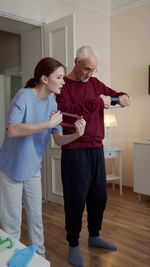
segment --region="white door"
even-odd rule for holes
[[[0,75],[0,148],[1,146],[3,141],[5,129],[5,103],[4,99],[5,95],[4,96],[5,82],[5,77],[4,75]]]
[[[75,50],[75,18],[74,14],[66,17],[59,20],[53,22],[49,24],[44,27],[44,57],[48,56],[53,57],[63,63],[66,67],[66,72],[69,73],[72,69],[74,64]],[[53,201],[59,203],[63,203],[63,195],[62,191],[61,178],[61,174],[60,170],[61,164],[60,160],[61,156],[61,149],[55,145],[52,136],[47,148],[47,152],[45,153],[44,162],[44,166],[43,171],[46,178],[47,183],[45,186],[46,192],[45,196],[47,200]]]
[[[43,36],[42,34],[43,32],[41,27],[37,27],[23,33],[21,33],[21,49],[22,75],[22,87],[24,87],[27,81],[34,76],[34,72],[33,74],[36,65],[43,56]],[[46,199],[46,194],[47,196],[46,189],[46,183],[47,185],[46,177],[44,169],[45,167],[44,160],[43,160],[41,173],[42,175],[42,195],[43,199]]]
[[[0,148],[3,142],[5,131],[6,124],[5,123],[9,108],[10,104],[10,100],[11,88],[10,83],[11,85],[11,76],[7,75],[0,74]]]
[[[41,27],[38,27],[23,33],[21,33],[21,60],[22,78],[22,85],[24,88],[26,81],[33,77],[33,72],[35,67],[39,60],[43,57],[42,38],[42,34]]]

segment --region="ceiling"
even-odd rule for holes
[[[138,0],[112,0],[111,3],[111,10],[114,10],[128,5],[139,2]]]
[[[94,10],[94,11],[102,13],[109,16],[121,13],[133,8],[134,8],[150,3],[150,0],[63,0],[63,1],[76,5],[90,9]]]
[[[111,15],[115,15],[116,14],[121,13],[130,9],[142,6],[143,5],[150,3],[150,0],[111,0]]]

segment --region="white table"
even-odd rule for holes
[[[5,249],[0,251],[0,267],[8,267],[8,263],[12,256],[13,256],[15,248],[23,249],[23,248],[27,247],[20,242],[16,240],[15,241],[15,246],[13,248],[9,249]],[[50,267],[50,262],[40,256],[36,253],[31,261],[28,265],[28,267]],[[9,235],[0,229],[0,237],[1,235],[4,239],[8,237]]]
[[[111,181],[113,186],[113,191],[115,188],[115,181],[119,181],[120,183],[120,195],[122,195],[122,150],[120,149],[111,148],[107,149],[104,148],[104,155],[105,159],[111,159],[111,174],[107,174],[107,170],[106,173],[106,177],[107,181]],[[117,175],[115,174],[115,170],[114,166],[115,162],[113,161],[117,158],[119,161],[119,169],[118,171],[119,175]]]

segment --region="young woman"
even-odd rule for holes
[[[77,120],[75,123],[76,132],[72,134],[63,136],[60,124],[62,121],[62,115],[60,111],[57,111],[57,105],[54,99],[50,98],[50,93],[59,94],[64,83],[63,77],[64,75],[64,66],[59,62],[53,58],[47,57],[49,58],[43,58],[37,65],[34,71],[34,77],[27,82],[26,86],[18,91],[11,104],[7,120],[7,126],[4,141],[0,153],[0,169],[1,175],[0,198],[0,207],[1,223],[3,230],[13,237],[19,240],[21,232],[22,199],[27,213],[30,244],[38,245],[37,253],[44,257],[45,253],[43,232],[42,213],[41,175],[40,171],[42,158],[51,134],[53,134],[56,145],[63,145],[73,141],[83,135],[86,123],[82,118]]]

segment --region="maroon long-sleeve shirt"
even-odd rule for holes
[[[101,94],[106,95],[113,97],[117,97],[125,93],[121,92],[117,92],[104,85],[101,81],[94,77],[92,77],[86,82],[75,81],[65,77],[65,84],[61,90],[61,94],[56,96],[56,100],[58,105],[58,109],[65,112],[77,114],[82,115],[86,122],[85,132],[83,136],[70,143],[66,145],[62,146],[62,149],[81,149],[101,147],[103,146],[102,141],[104,137],[104,103],[101,97],[99,97]],[[64,127],[63,130],[63,134],[70,134],[76,131],[72,128]],[[63,121],[68,123],[74,123],[76,119],[64,116],[63,117]]]

